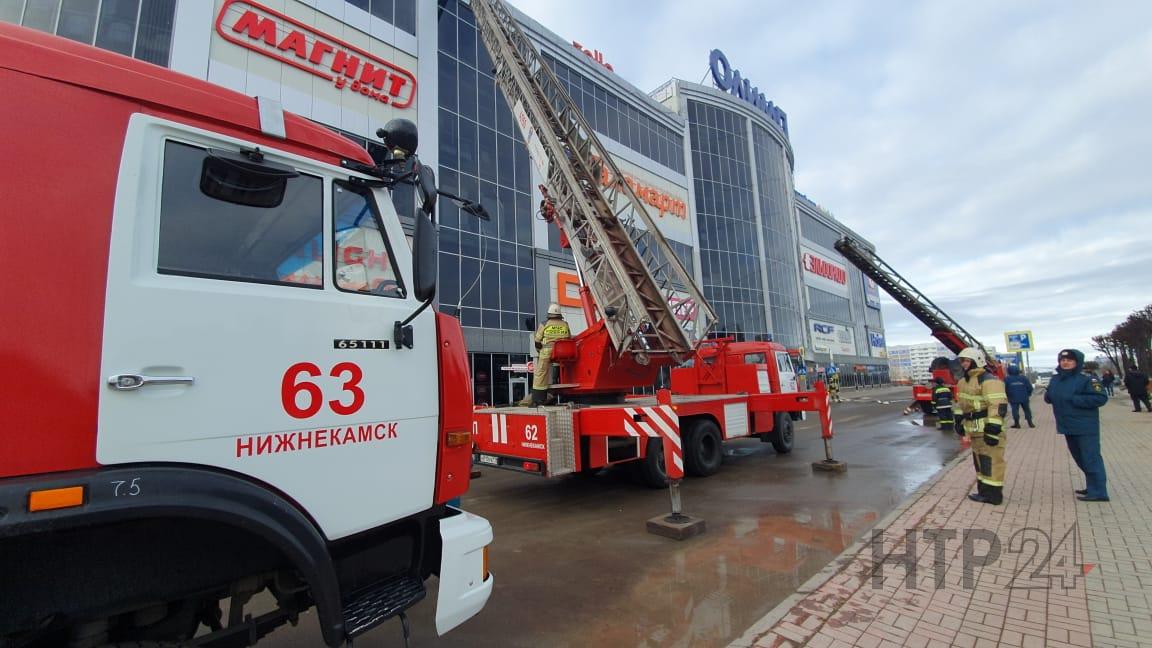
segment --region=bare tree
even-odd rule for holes
[[[1111,363],[1117,370],[1122,372],[1122,362],[1120,354],[1119,344],[1111,334],[1105,335],[1097,335],[1092,338],[1092,347],[1106,356]]]
[[[1126,320],[1116,326],[1110,334],[1093,338],[1093,347],[1103,351],[1110,359],[1119,360],[1118,365],[1125,373],[1129,366],[1136,365],[1145,370],[1152,366],[1152,304],[1130,314]],[[1100,347],[1110,348],[1110,352]]]

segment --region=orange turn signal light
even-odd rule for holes
[[[446,435],[446,447],[458,447],[472,444],[472,437],[470,432],[462,431],[458,431],[456,432],[448,432]]]
[[[79,506],[84,503],[85,489],[82,485],[62,488],[33,491],[29,494],[28,508],[29,512],[44,511]]]
[[[489,562],[489,547],[485,546],[483,549],[483,580],[486,581],[490,578]]]

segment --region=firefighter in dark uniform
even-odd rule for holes
[[[967,496],[973,501],[996,505],[1003,503],[1003,488],[1005,476],[1003,419],[1008,411],[1007,398],[1003,382],[984,367],[985,355],[979,348],[969,347],[962,350],[958,355],[964,375],[958,385],[958,406],[964,434],[970,439],[977,480],[977,492]]]
[[[935,386],[933,390],[933,401],[937,414],[940,429],[946,431],[954,431],[958,433],[962,436],[963,432],[955,426],[953,411],[953,396],[951,386],[945,384],[944,378],[935,378]]]
[[[534,341],[538,354],[534,369],[534,378],[532,387],[531,402],[532,406],[538,406],[544,404],[548,396],[548,391],[551,384],[551,358],[554,342],[560,339],[566,339],[571,337],[569,325],[563,318],[559,304],[551,303],[548,309],[546,321],[540,325],[534,336]]]

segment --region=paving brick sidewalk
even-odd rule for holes
[[[1110,503],[1079,503],[1072,492],[1084,484],[1056,430],[1050,407],[1033,398],[1037,429],[1008,429],[1006,503],[997,507],[967,501],[965,494],[974,489],[974,472],[968,452],[915,494],[866,536],[729,647],[734,648],[792,646],[834,647],[959,646],[1047,646],[1152,647],[1152,413],[1132,413],[1128,399],[1119,393],[1102,409],[1103,453],[1109,476]]]

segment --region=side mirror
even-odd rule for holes
[[[438,251],[438,234],[435,226],[425,211],[418,211],[415,216],[415,227],[413,265],[413,293],[420,302],[430,301],[436,294]]]

